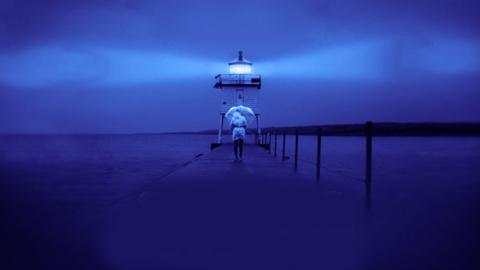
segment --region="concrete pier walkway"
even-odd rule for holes
[[[292,164],[275,159],[258,146],[246,145],[243,162],[234,162],[231,144],[223,146],[195,160],[154,184],[147,187],[116,204],[108,216],[100,244],[107,258],[115,269],[331,269],[360,269],[362,256],[365,249],[360,238],[364,236],[364,213],[363,194],[332,179],[323,179],[319,184],[310,176],[292,168]]]

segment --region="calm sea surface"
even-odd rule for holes
[[[209,152],[209,144],[217,139],[215,135],[19,135],[0,136],[0,165],[2,176],[2,191],[10,196],[30,196],[75,203],[80,201],[97,204],[106,204],[153,181],[157,181],[167,174],[179,168],[186,162],[193,159],[196,155]],[[480,179],[480,137],[375,137],[373,141],[373,176],[376,187],[389,186],[402,189],[407,187],[416,189],[431,185],[446,187],[460,186],[467,188]],[[360,183],[364,176],[365,152],[365,139],[361,137],[323,137],[321,154],[322,172],[331,174]],[[301,136],[299,142],[300,170],[313,176],[316,156],[316,136]],[[294,144],[294,136],[287,136],[285,153],[292,158],[287,162],[293,162]],[[282,139],[279,135],[277,139],[277,153],[281,156],[282,148]],[[272,153],[274,150],[274,137],[272,137]]]
[[[66,204],[70,203],[107,204],[149,183],[160,179],[197,155],[208,152],[210,143],[214,140],[216,136],[204,135],[88,135],[28,135],[12,136],[0,136],[0,163],[3,191],[13,197],[17,196],[19,201],[26,197],[30,200],[50,201],[54,200]]]

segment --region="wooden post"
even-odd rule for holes
[[[286,148],[285,150],[286,142],[286,135],[284,131],[283,133],[283,142],[282,157],[282,161],[286,159],[286,154],[285,156]]]
[[[365,126],[366,132],[366,171],[365,180],[368,184],[369,183],[371,182],[372,172],[372,127],[373,125],[371,121],[367,121]]]
[[[268,152],[271,153],[271,144],[272,136],[271,132],[269,132],[268,147]]]
[[[267,133],[264,133],[264,146],[263,146],[266,152],[268,150],[267,147],[267,136],[268,138]]]
[[[320,160],[321,162],[321,142],[322,132],[322,128],[318,128],[317,133],[317,150],[316,167],[316,177],[318,181],[320,178],[320,169],[321,165]]]
[[[299,133],[298,128],[295,132],[295,155],[294,168],[297,169],[298,167],[298,149],[299,137]]]
[[[369,211],[371,207],[371,182],[366,182],[365,185],[365,204],[367,211]]]
[[[278,156],[277,155],[277,132],[275,132],[274,139],[275,143],[274,141],[274,157]]]
[[[257,130],[255,140],[257,141],[254,143],[258,145],[260,143],[260,139],[261,131],[259,123],[259,114],[255,114],[256,118],[256,128]]]

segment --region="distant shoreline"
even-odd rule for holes
[[[480,136],[480,123],[416,123],[374,122],[372,132],[374,136]],[[289,126],[283,127],[262,127],[262,133],[293,134],[297,131],[302,135],[316,135],[320,127],[322,130],[322,135],[329,136],[361,136],[365,135],[365,124],[332,124],[328,125]],[[59,135],[89,135],[93,136],[98,135],[192,135],[214,135],[218,134],[218,130],[214,129],[208,130],[194,131],[158,132],[122,133],[29,133],[2,133],[0,136]],[[255,134],[255,129],[248,129],[248,134]],[[228,134],[230,130],[224,129],[224,134]]]
[[[480,123],[416,123],[374,122],[372,131],[374,136],[480,136]],[[299,126],[277,127],[266,127],[262,128],[262,133],[277,133],[294,134],[297,129],[301,135],[316,135],[320,127],[323,135],[332,136],[361,136],[365,134],[365,124],[334,124],[332,125],[319,125]],[[195,132],[170,132],[162,134],[217,134],[219,130],[206,130]],[[255,129],[249,129],[247,133],[254,134]],[[228,133],[228,130],[223,131]]]

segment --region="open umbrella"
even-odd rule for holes
[[[239,116],[237,115],[239,114],[244,117],[245,117],[248,122],[252,122],[254,121],[256,117],[255,114],[252,109],[246,106],[240,105],[232,107],[226,112],[225,117],[231,122],[235,116]]]

